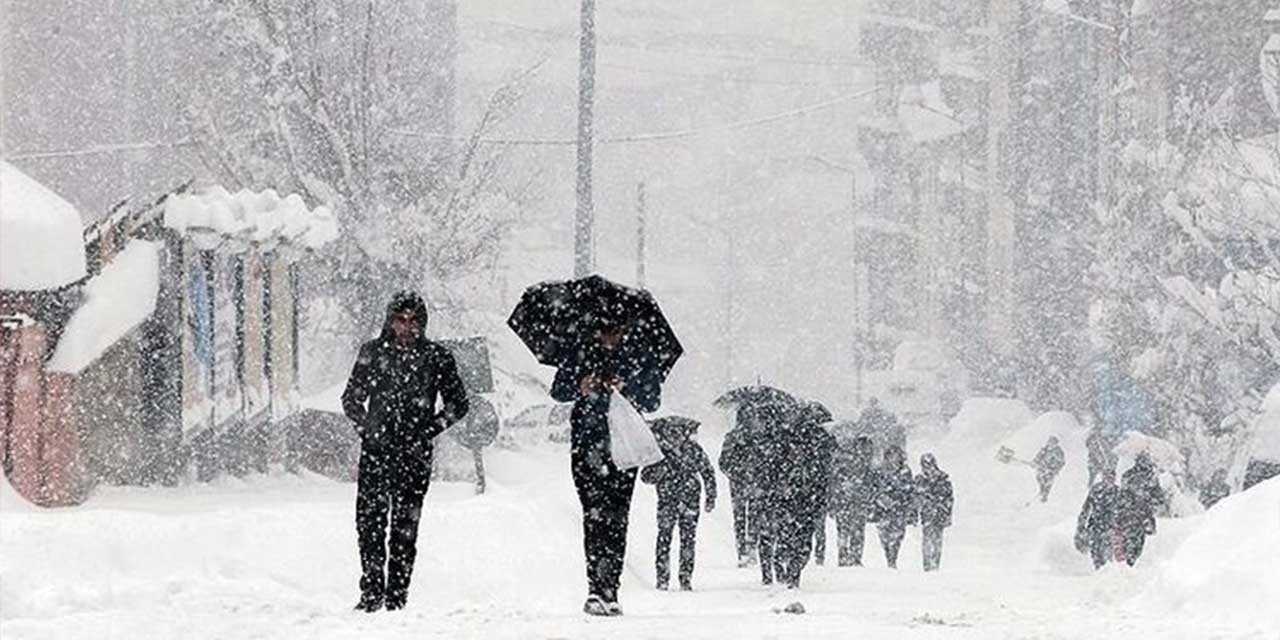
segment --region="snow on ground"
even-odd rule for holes
[[[313,476],[272,475],[171,489],[105,488],[82,507],[37,511],[13,504],[6,491],[0,522],[0,636],[7,640],[99,638],[849,638],[1141,638],[1265,637],[1266,619],[1206,617],[1187,604],[1228,580],[1261,581],[1260,570],[1210,573],[1198,583],[1204,552],[1177,548],[1182,538],[1213,550],[1221,538],[1239,538],[1235,567],[1272,555],[1275,526],[1262,527],[1267,498],[1274,504],[1275,491],[1232,498],[1226,508],[1179,522],[1162,520],[1149,556],[1136,568],[1113,567],[1094,575],[1078,553],[1075,562],[1044,563],[1045,540],[1075,514],[1083,495],[1082,457],[1073,442],[1064,440],[1069,463],[1049,504],[1038,503],[1031,469],[995,462],[994,446],[1076,428],[1061,414],[1024,415],[1015,407],[1015,416],[975,416],[991,427],[973,442],[913,443],[913,450],[934,450],[957,486],[957,525],[947,532],[942,572],[925,575],[920,568],[918,531],[909,531],[898,572],[887,570],[874,533],[869,533],[865,568],[810,567],[799,595],[760,587],[757,570],[735,568],[726,486],[719,510],[703,519],[695,593],[653,591],[654,494],[650,486],[637,487],[622,598],[627,615],[619,619],[587,619],[578,611],[584,594],[580,523],[564,444],[489,453],[490,493],[475,497],[469,484],[436,483],[428,496],[412,597],[403,613],[354,614],[358,573],[353,517],[354,487]],[[711,422],[700,436],[714,455],[723,426]],[[799,617],[772,612],[798,598],[809,612]],[[834,555],[834,527],[828,525],[828,555]],[[1257,596],[1274,593],[1274,577]],[[1237,525],[1258,527],[1236,537]],[[1212,606],[1228,598],[1223,595],[1205,599]]]
[[[1280,479],[1271,479],[1246,492],[1231,496],[1218,503],[1206,515],[1191,519],[1198,525],[1161,568],[1140,599],[1154,609],[1162,608],[1173,612],[1190,611],[1214,620],[1249,621],[1263,628],[1280,629],[1280,550],[1276,543],[1280,538]]]

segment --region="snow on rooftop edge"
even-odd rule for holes
[[[85,301],[71,317],[49,362],[49,371],[68,373],[78,373],[97,359],[109,348],[152,314],[155,308],[159,287],[160,243],[134,239],[98,275],[88,281],[84,287]]]
[[[282,198],[272,188],[257,192],[245,189],[232,193],[221,186],[215,186],[193,193],[175,195],[165,202],[164,225],[181,233],[192,231],[208,231],[219,235],[240,237],[259,243],[282,241],[300,244],[308,248],[317,249],[337,238],[338,230],[336,218],[327,206],[308,208],[300,195],[291,194]]]
[[[78,281],[86,275],[82,220],[74,206],[57,194],[7,162],[0,161],[0,290],[33,291],[58,288]]]

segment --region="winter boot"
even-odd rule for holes
[[[593,594],[588,596],[583,607],[583,612],[588,615],[595,616],[610,616],[609,607],[601,597]]]
[[[383,606],[383,598],[380,596],[376,596],[368,594],[363,594],[354,609],[354,610],[368,613],[372,613],[380,610]]]

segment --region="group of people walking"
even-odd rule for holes
[[[942,531],[951,524],[953,500],[951,483],[932,454],[922,455],[920,475],[911,473],[904,450],[898,444],[885,445],[877,465],[875,441],[865,434],[843,442],[823,429],[832,416],[817,403],[808,403],[792,415],[776,405],[743,406],[738,410],[736,426],[726,435],[719,464],[730,483],[739,566],[759,565],[763,584],[778,582],[796,588],[810,558],[823,561],[826,518],[836,520],[839,566],[861,566],[867,524],[876,524],[888,567],[896,567],[900,546],[908,526],[922,525],[924,565],[927,571],[940,566]],[[858,420],[873,433],[893,418],[873,401]]]
[[[1114,560],[1133,566],[1142,554],[1147,537],[1156,533],[1156,511],[1167,501],[1158,481],[1155,466],[1148,453],[1142,452],[1136,456],[1132,467],[1125,471],[1118,485],[1114,466],[1100,468],[1078,515],[1075,543],[1078,550],[1089,554],[1096,569]]]
[[[681,590],[692,590],[699,514],[717,506],[716,476],[708,454],[695,439],[697,421],[666,417],[652,423],[662,460],[639,469],[615,465],[611,448],[610,405],[621,398],[647,414],[660,408],[663,381],[682,349],[649,294],[594,278],[539,285],[528,290],[509,323],[542,362],[557,366],[551,397],[572,404],[570,468],[583,515],[583,546],[588,594],[582,610],[591,615],[620,616],[618,593],[624,562],[632,494],[638,477],[657,490],[656,588],[670,588],[670,550],[676,530],[680,541],[678,583]],[[907,527],[920,525],[924,570],[940,568],[944,530],[952,524],[953,486],[932,453],[921,455],[918,475],[909,468],[903,442],[882,435],[894,432],[895,419],[873,400],[853,424],[855,437],[838,438],[828,409],[813,401],[773,402],[747,398],[736,404],[736,425],[726,434],[718,463],[729,482],[739,566],[758,565],[763,583],[798,587],[809,558],[824,559],[826,518],[836,520],[839,566],[861,566],[866,526],[875,523],[888,567],[895,568]],[[428,309],[417,293],[403,292],[391,299],[380,335],[361,346],[341,401],[361,440],[355,515],[361,563],[359,611],[396,610],[406,605],[423,502],[431,476],[433,439],[467,414],[470,403],[453,357],[445,347],[425,337]],[[1090,490],[1079,516],[1076,543],[1099,567],[1114,558],[1133,564],[1142,552],[1145,537],[1155,532],[1155,510],[1164,500],[1151,459],[1142,453],[1117,486],[1113,466],[1094,469],[1109,454],[1090,441]],[[1066,460],[1058,443],[1051,440],[1035,459],[1042,502]],[[567,320],[565,308],[576,298],[593,299],[588,312]]]

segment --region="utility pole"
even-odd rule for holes
[[[851,249],[852,255],[851,264],[853,272],[853,299],[854,361],[855,376],[854,385],[854,406],[861,410],[863,399],[863,375],[865,338],[862,319],[863,317],[861,251],[858,245],[859,237],[858,225],[857,176],[855,171],[850,171],[850,185],[851,189],[850,202]]]
[[[595,41],[594,24],[595,0],[581,0],[578,121],[577,142],[577,183],[576,187],[577,203],[575,226],[575,250],[574,271],[575,277],[585,277],[594,270],[593,243],[593,226],[594,220],[592,189],[594,80],[595,70]]]
[[[644,181],[639,181],[637,189],[637,254],[636,277],[638,288],[645,288],[646,274],[646,212],[645,185]]]

